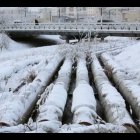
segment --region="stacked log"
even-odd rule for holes
[[[29,114],[32,110],[37,100],[39,95],[45,90],[45,88],[48,84],[55,72],[59,66],[63,59],[63,57],[59,56],[54,57],[43,70],[39,72],[37,76],[33,81],[31,84],[30,82],[28,86],[27,86],[25,91],[22,91],[18,94],[12,94],[3,100],[0,99],[0,124],[3,125],[12,126],[21,123],[25,122],[26,119]]]

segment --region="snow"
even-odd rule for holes
[[[115,57],[114,57],[117,62],[122,66],[125,68],[132,69],[140,69],[140,61],[139,57],[140,51],[140,42],[137,43],[133,45],[128,46],[124,51]]]
[[[11,52],[16,51],[14,50],[19,51],[26,50],[31,48],[32,46],[27,44],[21,43],[20,41],[20,43],[13,40],[9,37],[7,35],[7,39],[9,43],[8,46],[8,48],[6,49],[4,48],[0,53],[4,53],[4,54],[10,51]],[[60,36],[58,35],[50,35],[52,36],[48,35],[40,35],[38,36],[37,37],[37,38],[46,39],[52,40],[53,41],[57,43],[58,44],[66,43],[65,42],[65,40],[60,39]],[[0,35],[0,40],[1,38],[1,33]]]
[[[33,48],[27,44],[21,43],[19,43],[13,40],[7,36],[6,37],[6,38],[9,42],[8,48],[3,48],[1,52],[0,50],[0,62],[3,63],[3,62],[5,63],[4,61],[10,60],[10,63],[14,58],[14,60],[19,61],[32,58],[38,57],[40,58],[41,56],[48,57],[52,58],[55,53],[59,51],[58,50],[60,46],[60,45],[43,46],[37,48]],[[52,40],[59,44],[65,43],[65,41],[60,39],[59,36],[60,35],[50,35],[52,36],[45,35],[41,35],[37,37],[39,38],[43,38]],[[14,63],[15,62],[11,63],[14,64]]]
[[[108,41],[126,41],[131,39],[128,37],[119,37],[113,36],[115,37],[109,36],[107,37],[103,40]]]
[[[113,56],[112,57],[112,58],[116,63],[118,66],[116,67],[119,67],[123,69],[124,71],[128,73],[127,75],[127,79],[131,79],[139,85],[140,81],[139,83],[140,79],[140,61],[139,57],[140,51],[140,43],[138,39],[137,41],[133,41],[135,42],[131,44],[129,43],[127,43],[127,47],[122,50],[122,52],[117,55]],[[115,68],[114,64],[113,65]],[[127,38],[126,39],[127,41]]]
[[[97,116],[96,111],[96,101],[94,96],[94,92],[92,88],[89,84],[88,72],[86,67],[86,63],[85,56],[80,56],[78,60],[76,78],[76,87],[73,93],[73,95],[71,111],[74,115],[73,116],[73,123],[85,123],[92,124],[96,123],[94,121]]]
[[[11,87],[11,91],[15,91],[14,90],[17,86],[18,85],[19,85],[24,82],[27,83],[29,78],[31,74],[35,74],[35,75],[37,74],[46,66],[48,62],[47,62],[48,60],[42,56],[40,56],[36,58],[32,57],[29,57],[32,59],[20,60],[22,61],[11,60],[11,61],[9,60],[4,63],[4,62],[0,64],[1,68],[0,74],[1,86],[1,90],[8,91]],[[7,67],[4,67],[4,65],[7,65]],[[20,91],[22,89],[21,87]],[[18,92],[20,92],[19,90]]]
[[[79,84],[74,91],[73,94],[72,110],[72,112],[76,112],[74,111],[81,107],[88,107],[94,110],[96,110],[96,102],[94,98],[94,94],[93,90],[91,86],[87,84]]]
[[[121,125],[122,123],[122,125],[127,123],[128,124],[134,125],[134,123],[131,118],[127,110],[126,109],[125,101],[124,100],[120,93],[119,93],[114,86],[110,83],[101,66],[99,63],[99,62],[95,55],[93,58],[92,67],[91,65],[94,78],[95,83],[98,90],[99,95],[101,102],[102,105],[104,109],[106,118],[110,123]]]
[[[4,79],[4,77],[8,75],[9,76],[13,73],[17,72],[22,69],[30,65],[38,64],[41,59],[42,58],[36,58],[38,59],[34,58],[29,60],[27,59],[28,60],[19,61],[21,62],[11,61],[3,63],[0,65],[1,67],[0,75],[0,79]],[[7,65],[7,67],[4,67],[4,65]]]
[[[51,55],[54,55],[57,51],[57,50],[59,47],[59,45],[51,45],[53,46],[48,46],[36,48],[32,48],[19,51],[16,50],[12,52],[12,53],[8,51],[7,53],[2,53],[0,56],[0,61],[5,61],[13,59],[21,59],[23,56],[23,60],[26,59],[28,59],[28,56],[30,59],[30,56],[35,56],[37,57],[38,55],[42,55],[46,57],[47,56],[51,57]]]
[[[41,120],[48,121],[48,120],[50,121],[54,120],[61,121],[64,110],[66,104],[67,98],[68,93],[67,93],[70,81],[71,72],[72,64],[71,60],[67,59],[66,59],[60,70],[58,74],[58,78],[57,78],[55,83],[52,88],[43,104],[42,103],[39,107],[39,113],[37,119],[37,121],[43,121]]]
[[[7,127],[3,127],[0,129],[0,133],[26,133],[24,132],[29,131],[29,128],[26,126],[21,124],[17,126]]]
[[[125,99],[132,107],[132,108],[134,111],[138,119],[140,119],[140,107],[139,109],[140,103],[140,96],[139,94],[140,90],[140,86],[136,83],[132,80],[134,79],[126,79],[125,77],[126,73],[123,70],[123,68],[119,69],[117,67],[114,67],[114,65],[117,66],[116,65],[115,61],[112,60],[112,59],[109,55],[105,54],[103,54],[101,58],[102,59],[104,63],[106,68],[108,69],[112,69],[113,75],[112,75],[114,80],[116,84],[119,88],[123,95]],[[113,65],[113,61],[114,62],[114,63]],[[115,68],[115,73],[114,71]]]
[[[63,125],[60,130],[59,133],[126,133],[130,132],[123,126],[115,125],[113,125],[109,123],[104,124],[106,125],[102,124],[96,124],[88,126],[86,126],[78,124],[67,125]]]
[[[49,95],[48,99],[46,103],[47,106],[52,105],[56,106],[57,107],[61,110],[64,111],[64,109],[66,102],[67,96],[67,92],[64,88],[63,85],[58,84],[54,85],[54,86],[51,93]]]
[[[96,53],[108,52],[113,53],[114,51],[114,54],[122,52],[124,49],[130,45],[133,45],[137,43],[139,41],[134,38],[126,37],[125,37],[107,36],[109,37],[104,38],[104,41],[103,42],[99,42],[96,37],[93,41],[93,43],[88,44],[93,47],[91,49],[93,53],[97,52]]]
[[[44,104],[43,105],[39,107],[39,113],[37,119],[35,120],[39,122],[46,121],[51,121],[56,120],[54,121],[58,120],[56,121],[61,121],[61,118],[63,114],[62,110],[54,104],[55,105],[51,104],[49,104],[47,105],[46,103]]]
[[[55,133],[59,131],[61,126],[62,126],[62,123],[58,121],[47,121],[45,122],[37,122],[29,124],[23,124],[25,125],[20,124],[16,126],[6,127],[5,126],[1,128],[0,129],[0,133],[48,133],[52,132],[50,133]]]
[[[6,53],[10,51],[11,52],[15,51],[16,50],[22,50],[27,49],[30,47],[28,45],[21,43],[19,43],[13,40],[9,37],[7,35],[7,39],[9,43],[8,46],[8,48],[6,49],[4,48],[0,53]],[[1,37],[1,33],[0,35]]]
[[[134,105],[139,113],[139,88],[138,81],[135,85],[136,80],[140,79],[140,74],[139,70],[140,64],[139,59],[140,47],[140,43],[136,40],[125,37],[106,37],[104,42],[91,43],[85,42],[84,46],[79,43],[76,45],[61,44],[66,42],[60,39],[58,34],[55,36],[41,35],[37,38],[45,38],[55,41],[60,45],[44,46],[37,48],[31,48],[27,45],[9,39],[10,42],[8,50],[5,49],[0,52],[0,68],[1,66],[0,75],[0,113],[0,123],[9,126],[0,128],[0,132],[42,133],[51,132],[55,133],[60,132],[68,133],[77,132],[84,133],[89,132],[93,133],[110,132],[124,132],[128,131],[126,127],[118,125],[113,125],[113,120],[108,124],[96,124],[98,115],[96,113],[96,101],[93,90],[89,83],[88,72],[86,66],[85,56],[78,61],[76,83],[76,87],[73,93],[73,101],[71,110],[73,114],[73,124],[66,125],[62,125],[62,118],[67,100],[68,92],[67,94],[71,78],[71,70],[73,58],[65,60],[58,74],[58,78],[51,85],[46,88],[46,84],[50,79],[58,65],[58,63],[63,59],[56,55],[58,54],[62,56],[67,54],[66,58],[73,57],[77,54],[80,56],[82,51],[87,51],[90,47],[93,54],[106,51],[110,54],[115,54],[111,63],[114,67],[112,72],[119,74],[119,76],[123,76],[124,84],[127,88],[125,89],[130,97],[131,95],[131,90],[133,93],[132,100],[136,101]],[[120,106],[123,108],[119,108],[118,114],[109,114],[113,119],[119,114],[121,118],[121,112],[125,112],[124,107],[125,109],[124,99],[120,98],[115,88],[108,82],[103,81],[107,79],[100,73],[95,79],[100,79],[98,83],[101,88],[102,96],[106,95],[103,105],[107,104],[110,111],[115,112],[116,107]],[[44,90],[45,90],[37,104],[39,106],[37,115],[34,121],[30,118],[27,126],[20,123],[24,123],[24,118],[29,112],[33,104]],[[35,79],[30,83],[26,82],[17,92],[13,93],[13,92],[33,70],[35,73]],[[96,72],[100,71],[102,69],[98,68]],[[126,69],[129,74],[125,75]],[[124,115],[125,119],[129,116]],[[116,49],[120,51],[111,51]],[[78,123],[84,124],[80,126]],[[130,82],[130,80],[135,81],[135,82]],[[12,90],[9,92],[9,87]]]
[[[4,100],[5,102],[5,103],[1,105],[0,111],[6,113],[1,113],[0,116],[0,122],[3,123],[3,122],[8,125],[12,126],[13,125],[20,124],[18,123],[24,122],[24,120],[28,114],[30,109],[32,109],[32,106],[36,100],[39,94],[41,94],[41,93],[44,88],[48,83],[54,72],[57,68],[59,64],[62,60],[62,57],[56,55],[50,62],[43,70],[39,72],[37,76],[32,83],[29,83],[25,89],[26,90],[20,90],[22,91],[18,94],[13,94],[11,95],[11,99],[8,98]]]

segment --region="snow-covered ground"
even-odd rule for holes
[[[133,45],[128,45],[128,47],[121,53],[115,57],[115,59],[118,63],[124,67],[130,69],[134,69],[132,70],[136,69],[140,69],[140,42],[137,43]]]
[[[20,41],[20,43],[15,41],[8,37],[7,38],[7,39],[9,43],[8,42],[8,47],[7,48],[3,48],[1,52],[0,53],[1,54],[6,52],[7,53],[8,52],[19,51],[32,48],[35,46],[32,46],[26,43],[21,43]],[[65,43],[65,40],[60,39],[60,36],[58,35],[50,35],[52,36],[46,35],[40,35],[35,38],[45,39],[48,40],[46,39],[53,41],[54,41],[55,44],[58,44],[63,43],[61,44]],[[0,36],[1,38],[1,33]]]
[[[86,58],[82,58],[78,56],[84,54],[79,51],[86,51],[91,49],[93,55],[105,52],[108,52],[114,62],[114,66],[118,65],[118,68],[125,70],[132,75],[134,83],[140,81],[140,62],[139,58],[140,48],[140,42],[134,38],[122,37],[106,37],[104,41],[100,42],[95,39],[91,42],[78,43],[75,45],[71,45],[65,44],[65,41],[60,39],[59,36],[50,36],[42,35],[38,37],[55,40],[59,45],[44,46],[36,48],[32,48],[25,44],[19,43],[9,38],[9,45],[8,49],[3,49],[0,53],[0,111],[4,113],[0,113],[0,125],[2,125],[0,132],[15,132],[38,133],[48,132],[71,133],[77,132],[81,133],[85,133],[89,132],[93,133],[104,132],[134,132],[129,128],[128,124],[121,124],[118,119],[115,123],[111,123],[110,119],[101,117],[96,110],[96,105],[92,105],[99,99],[95,99],[93,89],[96,87],[92,87],[90,79],[92,79],[88,73],[89,69],[86,68]],[[69,93],[68,89],[71,73],[74,68],[77,72],[75,79],[77,82],[72,96],[73,100],[71,107],[73,106],[71,111],[74,115],[70,124],[63,124],[62,118],[67,100],[69,100]],[[114,95],[109,92],[107,98],[105,90],[107,88],[102,85],[104,88],[100,89],[100,87],[96,88],[104,95],[105,99],[101,98],[106,107],[111,106],[111,111],[115,114],[116,112],[113,107],[114,104],[110,98],[111,96],[115,101],[115,96],[120,92],[115,91],[115,87],[109,87],[113,89]],[[98,87],[104,80],[108,85],[113,86],[109,83],[109,79],[104,79],[104,74],[105,70],[102,70],[102,74],[98,73],[98,69],[96,75],[97,80],[93,81],[100,83],[95,83]],[[77,55],[77,60],[79,62],[77,66],[71,66],[74,62],[73,57]],[[126,109],[124,101],[120,94],[119,99],[121,99],[124,104],[120,104],[120,108]],[[35,117],[31,117],[30,111],[36,110]],[[30,114],[30,118],[26,118],[28,120],[23,119]],[[86,88],[89,93],[85,96]],[[80,92],[82,92],[81,100],[80,101]],[[81,85],[81,89],[78,89],[79,85]],[[116,101],[115,107],[117,107],[117,99]],[[118,116],[121,118],[118,114],[112,117]],[[109,117],[109,112],[106,113]],[[61,64],[64,60],[65,63]],[[70,53],[73,53],[71,57]],[[102,81],[100,77],[103,77]],[[87,122],[90,120],[91,123]],[[65,57],[69,59],[64,59]],[[35,107],[35,102],[37,103]]]
[[[135,77],[133,80],[139,84],[140,82],[139,83],[140,79],[140,43],[138,40],[136,43],[132,45],[128,44],[128,47],[124,49],[121,53],[115,56],[113,56],[114,59],[120,66],[121,67],[127,71],[129,73]]]
[[[120,52],[125,48],[132,45],[137,43],[138,42],[135,38],[121,37],[115,37],[109,36],[105,38],[103,42],[101,42],[97,40],[98,41],[94,40],[93,42],[95,43],[93,45],[91,44],[93,47],[93,51],[99,52],[99,53],[104,51],[104,52],[108,51],[112,51],[114,50],[116,52]]]
[[[2,53],[8,52],[12,52],[16,50],[23,50],[29,48],[28,45],[21,43],[19,43],[15,41],[8,37],[7,37],[6,41],[10,42],[8,43],[8,47],[7,48],[3,48],[1,52],[0,51],[0,55]],[[0,33],[0,37],[1,39],[1,35]],[[0,40],[0,42],[1,42],[1,41]]]

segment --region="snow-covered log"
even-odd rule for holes
[[[60,70],[58,74],[58,79],[57,79],[55,84],[52,89],[52,90],[48,96],[44,104],[40,105],[39,110],[39,114],[37,118],[38,123],[39,122],[44,121],[50,121],[54,120],[61,121],[64,109],[66,104],[67,98],[67,92],[69,87],[71,75],[72,65],[72,61],[70,59],[66,59]]]
[[[96,101],[94,95],[93,89],[92,88],[89,84],[88,72],[86,66],[86,62],[85,58],[79,58],[77,65],[76,80],[76,88],[73,93],[72,106],[71,110],[73,114],[73,123],[77,123],[82,124],[82,123],[87,124],[94,124],[95,118],[97,117],[96,110]]]
[[[14,69],[18,71],[14,71],[16,72],[14,73],[13,74],[11,70],[11,76],[9,72],[9,78],[7,74],[5,77],[6,78],[4,78],[4,74],[3,77],[4,79],[1,81],[1,91],[8,91],[12,92],[12,90],[14,94],[18,92],[18,94],[21,90],[25,90],[25,89],[29,83],[33,81],[39,72],[46,66],[48,61],[47,62],[46,58],[41,57],[44,59],[39,61],[41,62],[36,62],[32,63],[31,59],[26,62],[30,61],[29,62],[28,64],[24,66],[25,63],[24,62],[22,67],[22,61],[21,64],[21,69],[17,70],[17,68]]]
[[[38,71],[39,73],[45,66],[46,68],[46,66],[49,62],[50,60],[44,57],[41,58],[44,59],[40,61],[38,65],[34,66],[33,69]]]
[[[0,98],[1,105],[0,103],[0,124],[10,125],[8,126],[16,125],[20,123],[25,121],[26,118],[33,108],[37,100],[39,95],[45,90],[45,88],[48,84],[61,62],[62,62],[63,59],[64,58],[58,55],[53,58],[44,69],[45,70],[40,71],[36,78],[34,79],[32,83],[29,84],[26,88],[26,90],[22,91],[18,94],[13,94],[9,97],[11,98],[7,98],[4,100],[2,102]]]
[[[120,94],[116,89],[116,88],[112,86],[112,85],[109,81],[102,68],[96,56],[93,56],[93,60],[91,65],[93,76],[94,74],[94,79],[96,86],[98,90],[99,95],[101,102],[102,105],[105,111],[105,113],[104,111],[107,121],[113,124],[119,125],[123,125],[128,124],[133,126],[134,124],[134,123],[128,112],[126,108],[125,102],[123,98]]]
[[[59,131],[59,133],[135,133],[135,131],[131,130],[131,126],[128,130],[126,127],[118,125],[115,125],[108,123],[104,124],[96,124],[88,126],[86,126],[78,124],[67,125],[63,125]]]
[[[0,80],[2,80],[6,77],[10,77],[12,74],[13,73],[17,72],[22,69],[30,65],[38,64],[41,59],[39,58],[40,59],[36,58],[38,59],[26,60],[25,60],[21,62],[16,63],[17,62],[15,61],[8,61],[10,62],[6,64],[8,65],[6,66],[5,68],[6,63],[5,62],[2,66],[1,64],[0,76]],[[15,66],[14,64],[15,62],[16,64]],[[8,64],[9,64],[10,64],[9,66]]]
[[[139,95],[140,91],[140,87],[137,84],[132,81],[128,74],[115,63],[110,56],[106,54],[102,54],[101,58],[107,70],[111,71],[112,75],[113,78],[116,85],[117,85],[121,92],[124,97],[129,104],[131,105],[132,109],[135,113],[138,118],[139,121],[140,119],[140,93]]]
[[[48,62],[46,59],[47,58],[42,58],[44,59],[40,61],[38,65],[33,66],[30,68],[26,67],[28,68],[23,70],[25,71],[21,71],[20,73],[16,74],[16,77],[20,77],[18,79],[20,80],[15,81],[14,85],[17,86],[15,87],[13,86],[12,90],[13,89],[14,89],[13,93],[16,92],[16,89],[25,90],[26,86],[35,79],[35,78],[40,71],[45,70],[43,69],[47,66]],[[11,81],[9,80],[15,80],[13,76],[12,79],[8,80],[8,84],[6,85],[10,84]]]

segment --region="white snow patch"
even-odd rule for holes
[[[119,62],[119,64],[126,68],[132,69],[136,68],[134,69],[140,69],[140,42],[137,43],[133,45],[128,46],[124,51],[115,57],[114,57],[117,62]]]
[[[123,41],[126,40],[130,40],[130,38],[128,37],[121,37],[113,36],[109,36],[107,37],[103,40],[112,41],[120,40],[118,41],[123,40]]]

